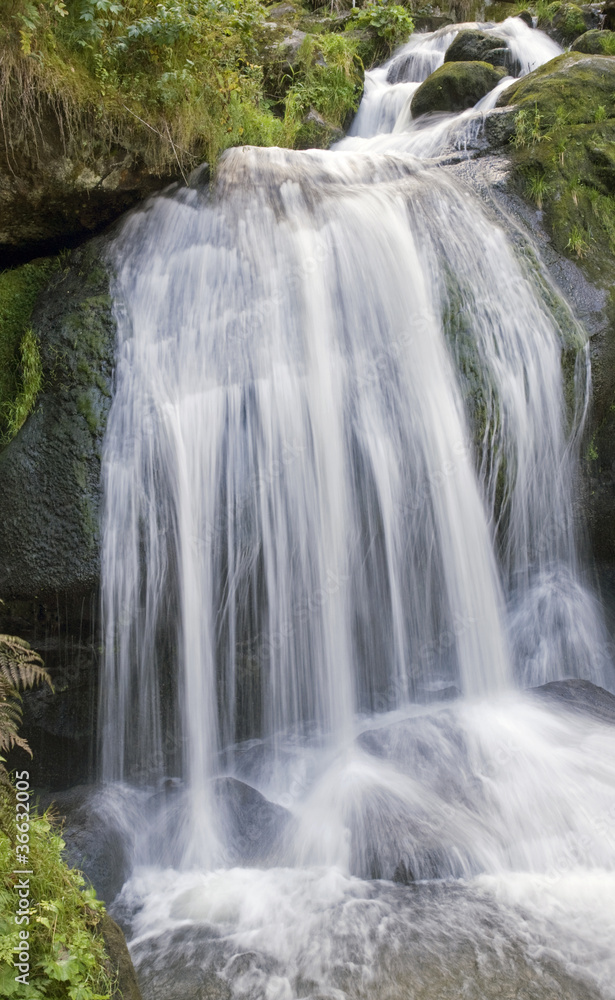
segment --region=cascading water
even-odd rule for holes
[[[176,952],[223,996],[258,998],[458,996],[462,980],[484,997],[505,974],[518,992],[539,981],[556,996],[611,996],[615,964],[603,951],[615,918],[600,906],[598,925],[588,889],[579,928],[568,896],[570,880],[614,880],[615,731],[600,714],[578,716],[560,704],[515,690],[571,676],[613,686],[598,610],[579,578],[572,517],[576,449],[588,398],[588,361],[582,332],[550,286],[537,261],[526,263],[480,202],[430,159],[461,141],[497,97],[464,114],[412,123],[406,105],[415,85],[440,63],[457,27],[413,40],[388,65],[367,75],[365,96],[350,136],[330,152],[242,148],[225,153],[213,192],[184,189],[162,195],[128,218],[113,248],[119,340],[115,392],[105,444],[103,764],[106,782],[125,782],[123,808],[133,799],[135,873],[116,904],[135,934],[133,949],[145,977]],[[515,19],[493,27],[524,71],[553,56],[554,43]],[[480,955],[481,973],[468,971],[468,954]],[[368,880],[394,878],[417,891]],[[529,948],[525,920],[542,954]]]

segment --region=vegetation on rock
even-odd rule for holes
[[[32,310],[39,293],[58,264],[52,259],[44,259],[31,262],[18,268],[0,273],[0,446],[8,442],[18,431],[31,411],[42,384],[42,369],[38,341],[29,324]]]
[[[414,117],[427,113],[444,111],[448,112],[464,110],[473,106],[494,87],[505,75],[505,70],[482,61],[446,62],[429,76],[416,91],[412,99],[411,109]]]
[[[114,976],[100,931],[105,909],[79,872],[68,868],[62,858],[64,842],[52,826],[50,815],[38,816],[30,807],[17,809],[18,798],[23,802],[28,793],[18,790],[7,774],[4,758],[0,756],[0,868],[3,874],[0,884],[0,992],[3,997],[31,1000],[104,1000],[112,995],[115,987]],[[18,734],[20,718],[19,691],[44,681],[51,684],[40,657],[27,643],[16,637],[0,634],[0,754],[17,745],[29,753],[28,743]],[[18,900],[17,885],[21,878],[15,871],[17,854],[28,852],[28,908],[19,907],[19,921],[15,920]],[[26,982],[17,980],[20,971],[15,967],[20,952],[27,953],[29,970]]]
[[[571,51],[576,51],[588,54],[599,54],[612,56],[615,55],[615,32],[608,30],[604,30],[592,29],[582,34],[575,40],[571,46]]]
[[[517,107],[513,145],[514,179],[522,193],[543,210],[557,249],[585,262],[593,278],[611,280],[614,274],[615,230],[615,59],[572,52],[558,57],[516,83],[503,94],[499,104]]]

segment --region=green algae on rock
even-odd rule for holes
[[[473,106],[485,95],[506,75],[503,67],[495,67],[483,61],[445,63],[427,78],[419,87],[412,98],[411,109],[413,117],[432,112],[448,112],[461,111]]]
[[[98,516],[100,501],[100,456],[107,413],[110,405],[112,369],[115,345],[115,331],[109,287],[109,274],[102,258],[100,244],[96,240],[73,254],[68,264],[56,270],[32,312],[31,325],[40,346],[43,386],[35,408],[16,436],[0,454],[0,550],[3,556],[0,572],[0,592],[3,598],[26,597],[95,586],[99,571]]]
[[[592,29],[577,37],[571,46],[571,51],[576,51],[588,54],[599,54],[612,56],[615,55],[615,31],[606,30]]]

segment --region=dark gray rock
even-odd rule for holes
[[[569,679],[547,683],[531,690],[535,695],[544,700],[560,704],[574,711],[589,715],[606,723],[615,724],[615,695],[597,686],[586,680],[576,679]]]
[[[271,802],[253,787],[235,778],[223,777],[214,780],[215,794],[221,808],[221,820],[225,834],[224,842],[232,865],[252,865],[280,863],[284,848],[284,839],[291,815],[286,809]]]
[[[444,54],[444,62],[454,62],[483,61],[495,66],[509,67],[512,63],[510,50],[504,41],[491,34],[472,29],[460,31]]]
[[[121,929],[106,912],[101,919],[101,930],[110,964],[117,978],[117,987],[110,1000],[142,1000],[141,993],[134,968],[124,935]]]
[[[97,895],[109,905],[121,889],[128,876],[130,868],[130,843],[125,831],[119,829],[108,803],[95,786],[81,785],[60,793],[39,795],[39,809],[53,808],[53,812],[63,821],[62,835],[66,845],[64,857],[68,865],[81,871],[96,890]]]
[[[0,595],[4,600],[71,592],[82,594],[97,585],[99,573],[99,531],[101,447],[110,403],[115,343],[115,329],[109,287],[110,274],[102,256],[102,244],[97,240],[74,252],[67,265],[56,273],[34,309],[31,322],[40,343],[43,371],[43,390],[24,426],[0,455]]]
[[[474,106],[485,95],[506,75],[503,67],[495,67],[483,61],[449,62],[440,67],[426,79],[416,91],[412,98],[411,109],[414,118],[427,113],[436,112],[450,112],[461,111]]]
[[[490,147],[495,148],[506,147],[514,135],[516,126],[515,121],[517,112],[517,108],[504,108],[502,109],[495,109],[489,112],[485,115],[484,126],[484,134],[487,142]]]

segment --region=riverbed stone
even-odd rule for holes
[[[459,33],[446,51],[444,58],[444,63],[453,62],[482,61],[495,66],[508,66],[510,61],[510,52],[505,42],[493,34],[467,28]]]
[[[411,109],[414,119],[426,113],[437,112],[458,112],[472,107],[493,88],[507,74],[502,67],[495,67],[484,61],[446,62],[427,78],[416,91],[412,99]]]

